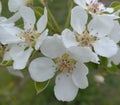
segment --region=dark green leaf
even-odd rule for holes
[[[37,94],[41,93],[45,88],[46,90],[46,88],[48,85],[50,81],[49,79],[48,81],[42,82],[35,82],[35,88],[37,92]]]

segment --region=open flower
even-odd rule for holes
[[[87,62],[92,61],[90,60],[94,59],[94,53],[87,47],[72,47],[68,49],[66,49],[62,42],[61,37],[57,35],[53,35],[55,36],[51,36],[47,37],[41,46],[41,52],[47,57],[40,57],[32,61],[29,67],[29,71],[31,76],[34,81],[43,82],[48,80],[52,78],[55,74],[55,72],[58,72],[58,74],[56,77],[54,90],[56,98],[59,100],[66,101],[71,101],[76,97],[78,90],[78,88],[84,89],[85,88],[88,86],[88,82],[87,77],[86,77],[88,73],[88,69],[85,65],[84,63]]]
[[[6,58],[10,58],[14,61],[13,64],[13,68],[16,69],[23,69],[25,68],[29,58],[34,49],[36,50],[40,50],[39,49],[42,43],[46,37],[48,33],[48,31],[47,29],[45,30],[47,23],[47,11],[45,7],[44,11],[44,15],[38,20],[37,25],[37,29],[36,31],[34,27],[36,20],[34,13],[32,9],[28,7],[23,7],[20,11],[22,17],[24,21],[24,30],[21,29],[16,27],[11,30],[11,37],[7,37],[9,36],[6,34],[4,34],[4,37],[3,36],[2,41],[4,41],[4,44],[9,44],[8,48],[7,48],[8,50],[6,52],[4,57]],[[4,33],[4,31],[0,30],[1,31],[1,35],[0,37],[2,37],[2,32]],[[14,41],[18,40],[19,38],[20,42],[16,42]],[[12,37],[13,36],[15,37]]]
[[[68,48],[72,46],[85,46],[89,47],[94,50],[96,54],[104,57],[108,57],[108,58],[116,54],[118,49],[116,43],[111,39],[107,36],[111,31],[114,25],[113,19],[111,18],[107,18],[106,16],[102,15],[91,20],[87,26],[86,28],[86,25],[88,20],[88,16],[85,10],[79,6],[73,8],[71,14],[71,25],[74,30],[74,32],[71,32],[71,31],[67,29],[63,31],[62,36],[63,41],[66,47]]]
[[[106,8],[103,3],[99,2],[97,1],[99,0],[74,0],[75,3],[85,9],[86,9],[87,12],[97,14],[98,15],[103,13],[106,12],[112,13],[114,10],[113,8]]]

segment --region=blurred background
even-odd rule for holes
[[[72,102],[66,103],[68,102],[63,102],[57,101],[56,97],[55,99],[53,88],[54,88],[54,82],[52,79],[49,85],[44,91],[37,95],[36,96],[36,91],[34,87],[34,83],[30,78],[28,75],[25,75],[25,78],[22,78],[16,77],[10,74],[5,68],[1,67],[0,68],[0,105],[119,105],[120,103],[120,73],[119,71],[114,74],[107,71],[101,70],[94,70],[91,68],[90,67],[90,72],[88,76],[89,82],[89,86],[88,88],[83,90],[79,90],[79,92],[75,100]],[[67,2],[69,1],[67,0],[50,0],[49,5],[50,8],[53,14],[61,27],[62,28],[66,20],[67,13],[68,11],[67,10],[69,6]],[[12,14],[8,12],[7,1],[9,0],[1,0],[3,5],[3,9],[2,16],[10,17]],[[105,81],[101,83],[95,80],[94,76],[98,74],[104,76]],[[100,1],[105,3],[105,5],[109,5],[113,0],[102,0]],[[34,0],[35,5],[37,6],[41,5],[40,4],[38,0]],[[24,74],[26,74],[25,72],[24,72],[23,70]],[[119,1],[120,1],[120,0],[116,0]]]

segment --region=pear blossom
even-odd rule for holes
[[[99,0],[74,0],[75,3],[85,9],[87,12],[92,14],[93,13],[99,15],[100,14],[104,14],[102,13],[107,12],[111,13],[115,10],[112,8],[106,8],[103,3],[99,2],[97,1]]]
[[[107,16],[102,15],[91,20],[88,24],[87,23],[88,19],[88,16],[85,10],[79,6],[72,8],[71,17],[71,25],[74,30],[74,32],[72,32],[68,29],[64,30],[62,34],[62,37],[64,45],[68,48],[72,46],[80,46],[84,47],[86,46],[94,50],[96,54],[101,56],[109,58],[117,53],[118,48],[114,40],[109,37],[108,36],[112,29],[114,25],[114,23],[112,19],[105,17]],[[107,21],[104,20],[109,20],[109,22]],[[87,24],[87,26],[85,25]],[[110,27],[109,25],[110,23]],[[102,19],[99,19],[100,18]]]
[[[29,59],[29,58],[34,50],[39,50],[40,47],[42,43],[46,37],[48,33],[48,31],[47,29],[45,30],[47,23],[47,11],[45,7],[44,11],[44,15],[38,20],[37,25],[37,30],[34,29],[34,27],[36,20],[35,15],[32,9],[28,7],[23,7],[20,11],[22,17],[24,21],[24,30],[17,27],[13,28],[9,31],[13,34],[8,34],[11,35],[9,38],[7,34],[4,34],[4,37],[2,35],[5,31],[0,30],[1,34],[0,37],[3,37],[2,40],[4,42],[6,42],[2,44],[9,44],[7,48],[8,49],[5,54],[4,57],[3,61],[6,60],[13,60],[13,68],[16,69],[24,69],[26,66]],[[21,58],[22,56],[22,60]],[[5,59],[6,58],[8,59]]]
[[[72,101],[76,96],[79,88],[83,89],[87,87],[88,85],[87,75],[88,73],[88,69],[85,65],[84,63],[87,62],[92,61],[90,60],[95,59],[94,53],[92,52],[90,48],[86,47],[72,47],[68,49],[66,48],[65,47],[62,41],[61,36],[55,35],[53,36],[48,36],[42,44],[40,48],[42,53],[46,56],[44,57],[40,57],[36,59],[35,59],[30,63],[29,68],[30,75],[33,80],[39,82],[43,82],[48,80],[55,76],[55,73],[58,72],[57,76],[56,77],[54,90],[56,98],[59,100],[64,101]]]

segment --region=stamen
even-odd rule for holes
[[[70,73],[72,73],[73,69],[75,68],[76,60],[69,57],[69,55],[65,53],[65,54],[62,55],[62,57],[58,57],[54,59],[54,63],[55,62],[57,66],[57,70],[62,72],[66,71]]]
[[[24,32],[22,32],[18,35],[21,39],[25,40],[25,43],[29,46],[30,46],[34,47],[36,43],[36,40],[39,38],[40,34],[35,31],[31,31],[31,30],[31,29]]]
[[[81,47],[87,46],[91,48],[92,48],[92,43],[96,41],[96,37],[89,35],[90,34],[86,31],[81,35],[80,36],[77,32],[76,34],[75,32],[76,40],[79,44],[79,46],[83,46]]]

